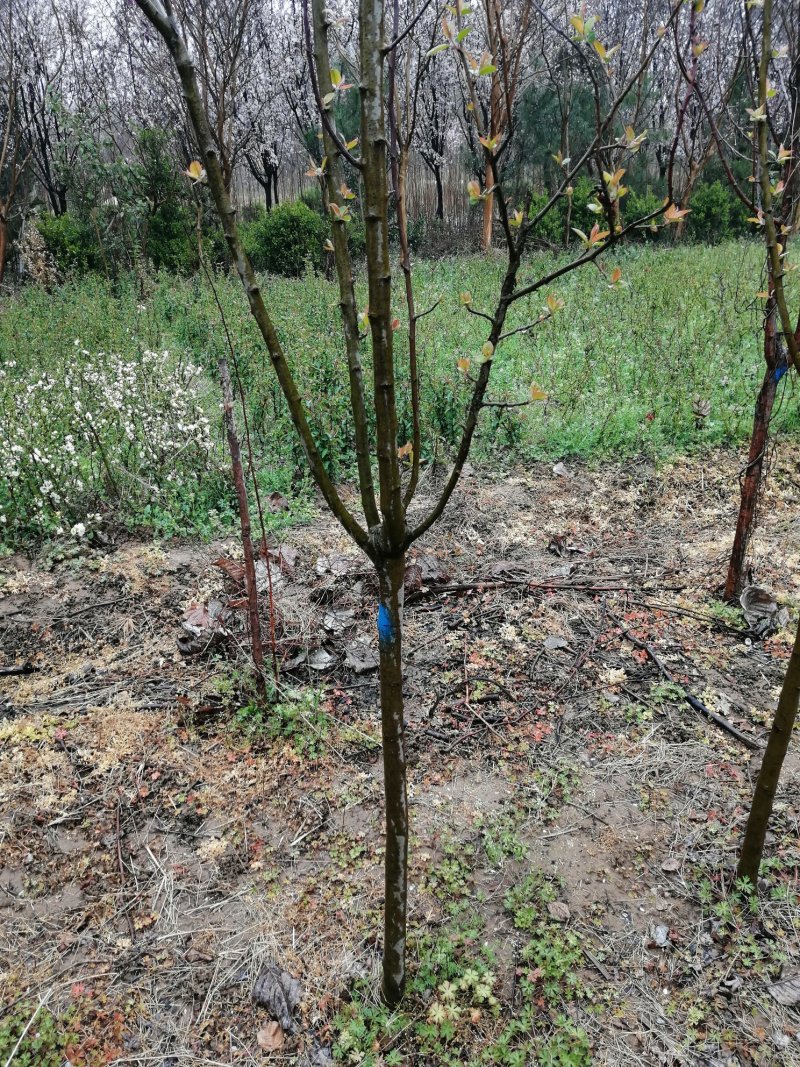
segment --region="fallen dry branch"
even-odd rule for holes
[[[751,750],[760,750],[760,743],[749,737],[741,731],[725,717],[711,710],[697,698],[688,693],[684,693],[684,699],[692,708],[724,731],[728,733]],[[624,624],[612,611],[608,610],[608,614],[614,621],[628,640],[637,647],[646,652],[665,679],[669,682],[682,688],[650,644],[634,636]]]

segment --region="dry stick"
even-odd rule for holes
[[[490,579],[464,583],[451,583],[430,585],[425,590],[421,590],[409,595],[405,600],[408,605],[426,596],[442,593],[463,593],[508,588],[520,588],[530,591],[540,590],[547,591],[566,591],[599,593],[600,592],[617,592],[628,593],[637,592],[636,588],[627,584],[623,585],[612,584],[596,585],[553,581],[549,582],[536,582],[523,579]],[[661,587],[674,591],[680,591],[683,587]]]
[[[121,849],[120,818],[120,800],[118,797],[117,801],[115,825],[115,831],[116,849],[120,880],[121,890],[124,891],[125,881],[125,875]],[[127,922],[132,942],[136,940],[135,928],[129,912],[125,907],[124,912]]]
[[[761,748],[760,744],[745,734],[726,718],[706,707],[699,699],[688,693],[684,693],[684,698],[691,707],[726,732],[735,738],[748,748],[756,751]],[[650,644],[634,636],[624,624],[611,610],[607,609],[608,615],[617,625],[628,640],[637,647],[646,652],[666,680],[675,685],[679,685],[669,670],[664,664]]]
[[[3,667],[0,667],[0,676],[21,675],[26,675],[34,672],[37,668],[29,661],[28,661],[21,665],[15,665]]]

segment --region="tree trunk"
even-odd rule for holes
[[[561,137],[561,141],[560,148],[562,160],[570,158],[569,129],[569,125],[570,109],[562,116]],[[566,209],[563,234],[563,243],[565,248],[569,247],[571,230],[572,210],[572,193],[568,192],[566,199]]]
[[[493,188],[495,181],[494,170],[491,162],[487,161],[485,173],[485,198],[483,202],[483,221],[481,247],[483,251],[487,251],[491,247],[493,230],[493,217],[494,193],[488,193],[488,190]]]
[[[382,992],[386,1003],[392,1007],[402,999],[405,982],[405,953],[407,910],[408,864],[408,814],[403,705],[402,628],[405,558],[405,553],[380,563],[378,572],[381,600],[378,617],[380,668],[380,693],[382,728],[385,804],[386,814],[384,936]]]
[[[0,286],[3,282],[6,262],[7,248],[7,238],[8,224],[4,216],[0,214]]]
[[[736,876],[749,880],[753,887],[757,887],[758,874],[763,852],[766,835],[782,768],[787,752],[797,715],[800,698],[800,619],[792,651],[785,675],[777,708],[759,773],[742,845]]]
[[[436,207],[435,216],[437,220],[444,221],[443,184],[442,178],[441,168],[437,167],[433,169],[436,187]]]
[[[686,184],[678,201],[678,205],[680,209],[687,209],[698,181],[704,169],[705,159],[699,163],[693,163],[690,167],[689,173]],[[675,243],[680,243],[683,239],[686,228],[688,215],[680,218],[674,228],[673,237]]]
[[[742,484],[740,506],[724,594],[725,599],[730,601],[740,594],[744,584],[745,564],[748,546],[752,532],[760,489],[771,416],[777,389],[776,374],[776,326],[774,310],[767,315],[764,330],[764,354],[766,365],[765,375],[756,401],[753,428],[745,476]]]
[[[571,231],[572,211],[573,203],[572,194],[568,192],[566,199],[566,210],[563,235],[563,244],[565,248],[569,247]]]

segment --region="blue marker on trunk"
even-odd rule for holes
[[[380,645],[386,645],[391,644],[395,638],[395,632],[390,613],[382,602],[379,606],[377,620],[377,626]]]

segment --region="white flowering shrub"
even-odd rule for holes
[[[210,385],[200,367],[164,352],[146,351],[131,359],[105,353],[90,353],[77,341],[57,370],[18,372],[14,359],[0,364],[0,539],[14,544],[37,534],[71,532],[73,537],[82,537],[98,518],[88,513],[102,501],[111,503],[119,517],[130,525],[159,525],[159,516],[173,516],[173,529],[179,529],[178,513],[191,517],[205,496],[219,496],[223,460],[212,437]]]

